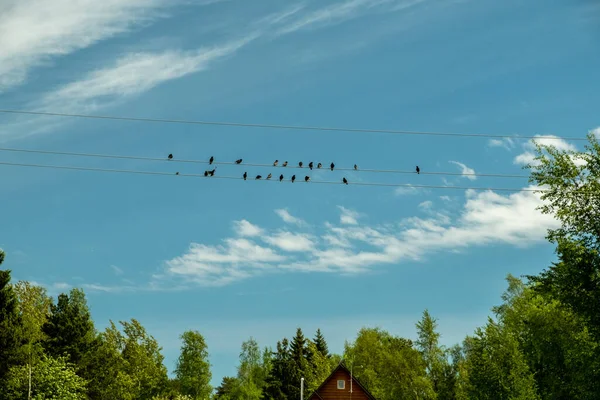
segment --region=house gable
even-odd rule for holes
[[[308,400],[376,400],[356,379],[355,377],[352,377],[352,385],[350,384],[351,378],[350,371],[341,362],[333,371],[330,375],[316,391],[312,393]]]

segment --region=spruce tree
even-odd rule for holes
[[[10,283],[11,277],[11,270],[0,270],[0,382],[4,379],[10,367],[17,355],[17,351],[22,343],[20,333],[21,329],[21,320],[19,317],[17,299],[12,286]],[[0,251],[0,265],[4,260],[4,252]]]
[[[96,333],[92,319],[86,302],[84,293],[79,289],[72,289],[68,295],[63,293],[58,296],[57,304],[51,304],[51,314],[47,321],[43,327],[43,331],[47,335],[48,339],[45,345],[45,349],[47,353],[55,357],[68,355],[70,362],[80,367],[83,357],[91,351],[95,342]]]
[[[328,346],[324,337],[320,329],[317,329],[315,337],[314,342],[318,351],[325,357],[329,357],[329,355]]]
[[[285,400],[292,399],[292,397],[288,397],[287,388],[289,380],[289,369],[290,361],[289,342],[285,337],[282,341],[277,342],[276,350],[271,361],[271,368],[266,380],[264,389],[262,395],[262,400]]]

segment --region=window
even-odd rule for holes
[[[343,380],[338,380],[337,383],[337,388],[341,390],[345,389],[345,381]]]

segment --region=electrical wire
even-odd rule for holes
[[[123,159],[147,161],[159,161],[173,163],[184,163],[209,164],[209,161],[195,160],[174,159],[137,156],[87,153],[82,153],[55,151],[8,148],[0,147],[0,151],[58,155],[104,158],[115,159]],[[421,171],[420,174],[425,175],[456,176],[492,177],[503,178],[530,178],[526,175],[502,174],[482,173],[439,172],[429,172]],[[361,169],[347,168],[341,168],[335,167],[336,170],[343,171],[353,171],[358,172],[381,173],[410,174],[415,174],[415,171],[401,170]],[[302,167],[290,165],[284,167],[281,165],[274,166],[270,164],[244,163],[240,165],[255,167],[276,168],[292,168],[305,170],[309,167]],[[213,165],[238,165],[234,162],[213,162]],[[320,171],[317,167],[312,170]],[[323,170],[328,168],[322,168]]]
[[[458,137],[498,138],[521,139],[543,139],[556,140],[579,141],[586,141],[588,138],[576,137],[542,136],[526,136],[483,134],[455,133],[434,132],[399,130],[371,129],[310,126],[282,125],[269,124],[247,123],[214,121],[194,120],[165,119],[132,117],[123,117],[104,115],[72,114],[68,113],[49,112],[17,110],[0,109],[0,113],[20,114],[44,116],[50,116],[84,118],[112,120],[145,122],[185,124],[239,127],[252,128],[279,129],[317,131],[342,132],[369,133],[382,133],[395,134]]]
[[[186,177],[201,177],[207,179],[219,179],[242,180],[242,177],[224,176],[218,176],[206,177],[202,174],[193,174],[132,170],[110,169],[84,167],[55,165],[0,162],[0,165],[23,167],[29,167],[85,171],[105,172],[135,174],[148,175],[156,175]],[[481,190],[501,191],[512,192],[544,192],[544,190],[537,189],[517,188],[479,187],[455,186],[423,185],[411,184],[377,183],[363,182],[349,182],[349,185],[362,186],[397,187],[412,188],[435,189]],[[343,182],[325,181],[311,181],[308,183],[315,184],[326,184],[343,185]],[[281,183],[276,179],[270,180],[262,179],[258,181],[274,182]],[[299,179],[298,184],[306,183]],[[291,183],[288,179],[285,183]],[[250,178],[251,181],[257,181]]]

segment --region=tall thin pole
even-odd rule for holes
[[[302,376],[301,381],[300,396],[300,400],[303,400],[304,384],[304,379]]]

